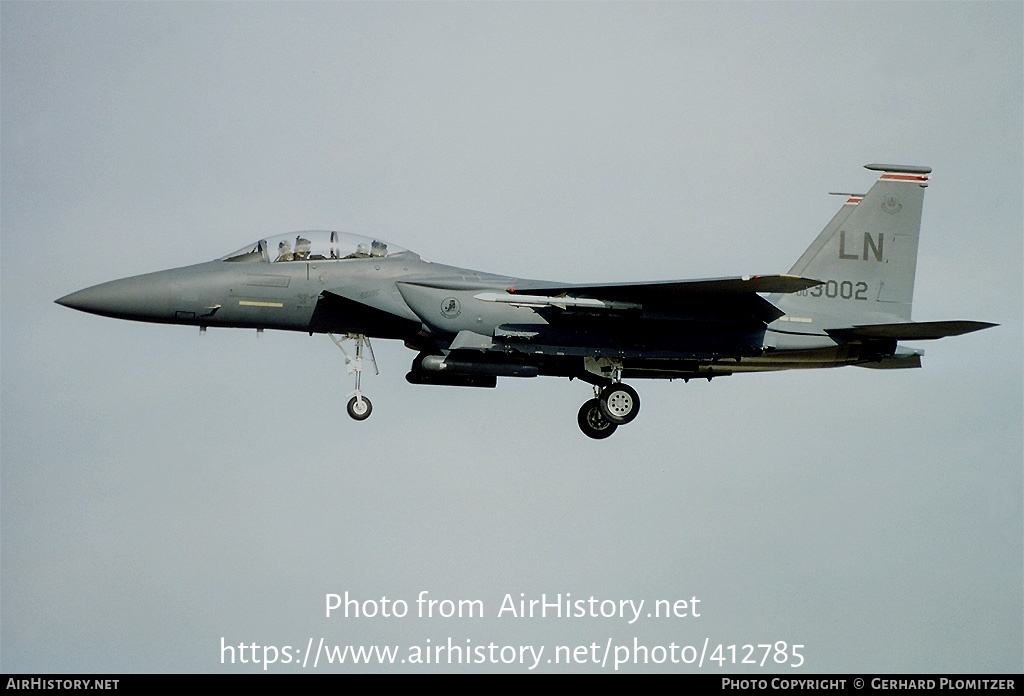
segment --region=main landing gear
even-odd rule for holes
[[[348,415],[355,420],[360,421],[364,420],[372,414],[372,402],[361,393],[361,379],[364,345],[376,374],[379,374],[372,347],[369,338],[362,334],[347,334],[341,338],[329,333],[328,335],[345,356],[346,367],[349,374],[355,373],[355,389],[347,396],[351,396],[347,406]],[[343,343],[348,340],[355,340],[355,354],[353,358],[345,349]]]
[[[584,434],[594,439],[604,439],[613,434],[619,425],[625,425],[635,419],[639,412],[640,400],[636,391],[627,385],[617,382],[602,389],[598,385],[594,387],[595,397],[585,402],[579,410],[578,423]]]

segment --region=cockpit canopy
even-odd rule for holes
[[[405,252],[404,248],[373,238],[349,233],[321,230],[288,233],[262,239],[224,257],[220,260],[230,262],[268,262],[273,263],[299,261],[317,261],[371,258],[379,258]]]

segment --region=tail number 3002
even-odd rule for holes
[[[796,294],[800,296],[808,296],[817,298],[824,297],[832,299],[839,298],[846,300],[858,300],[867,301],[868,284],[860,280],[860,282],[828,280],[812,288],[800,291]]]

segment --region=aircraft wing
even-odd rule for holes
[[[751,319],[768,323],[784,314],[758,293],[792,293],[819,285],[821,281],[789,275],[768,275],[709,279],[590,285],[553,284],[525,281],[503,293],[489,293],[478,295],[478,299],[534,307],[552,307],[564,310],[589,311],[643,309],[647,311],[658,310],[697,317],[733,320]]]
[[[792,293],[819,285],[822,281],[791,275],[781,274],[690,280],[664,281],[652,281],[636,283],[617,283],[594,285],[559,284],[555,285],[526,282],[509,289],[510,294],[520,293],[534,295],[570,295],[575,297],[642,302],[646,300],[660,302],[669,301],[673,298],[691,298],[698,295],[731,296],[758,293]]]

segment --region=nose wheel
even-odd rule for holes
[[[633,388],[621,383],[614,383],[602,389],[595,387],[595,397],[584,403],[578,412],[578,424],[583,433],[592,439],[604,439],[612,435],[619,426],[630,423],[639,414],[640,398]]]
[[[349,394],[350,398],[346,408],[348,415],[355,420],[360,421],[364,420],[372,414],[372,402],[361,393],[361,375],[363,367],[364,346],[374,368],[375,374],[379,374],[370,340],[367,336],[360,334],[348,334],[340,338],[332,334],[328,334],[337,347],[342,351],[345,356],[346,368],[349,374],[355,374],[355,390]],[[350,355],[343,345],[346,340],[353,340],[355,344],[354,356]]]
[[[347,405],[347,411],[350,417],[358,421],[364,420],[370,416],[372,411],[372,404],[368,398],[359,394],[351,398]]]

